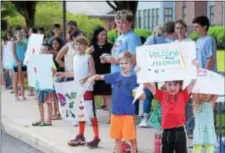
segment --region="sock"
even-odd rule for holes
[[[85,122],[81,121],[83,122],[79,122],[79,135],[83,135],[84,137],[85,126]]]
[[[193,152],[191,153],[201,153],[202,147],[202,145],[194,145],[193,148]]]
[[[214,145],[205,145],[206,147],[206,153],[214,153]]]
[[[99,138],[99,130],[97,118],[96,119],[95,117],[91,119],[92,126],[94,134],[94,136],[95,138]]]

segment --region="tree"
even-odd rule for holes
[[[35,18],[36,8],[37,1],[11,1],[11,3],[13,3],[19,13],[24,17],[27,27],[31,27],[34,26],[35,22]]]
[[[138,1],[118,1],[120,0],[110,1],[108,0],[106,1],[111,8],[115,11],[117,11],[123,9],[130,9],[128,10],[132,11],[132,12],[135,17],[138,3]]]

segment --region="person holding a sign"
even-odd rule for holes
[[[23,100],[26,100],[24,92],[24,77],[27,70],[27,67],[23,65],[24,57],[25,59],[25,54],[27,46],[26,44],[22,42],[22,33],[19,31],[17,31],[16,35],[16,39],[17,39],[14,46],[13,53],[14,60],[13,64],[13,68],[15,73],[14,74],[14,79],[13,83],[15,98],[16,101],[19,101],[18,86],[20,85],[21,92],[23,97]]]
[[[203,146],[207,147],[206,148],[206,152],[209,153],[214,153],[214,146],[217,145],[217,140],[214,123],[214,115],[213,111],[214,103],[216,102],[217,96],[212,95],[208,94],[201,94],[193,93],[194,104],[195,124],[193,138],[193,153],[201,153],[202,147]]]
[[[190,97],[191,92],[196,82],[196,80],[192,80],[190,84],[183,90],[182,89],[183,81],[167,81],[166,84],[166,91],[161,90],[157,88],[156,89],[155,83],[144,83],[144,86],[152,92],[156,100],[161,104],[162,112],[162,118],[161,125],[163,130],[162,137],[162,153],[171,153],[175,151],[175,153],[188,153],[187,146],[187,140],[185,126],[185,109],[187,104]],[[198,64],[196,60],[192,61],[196,66],[198,68]]]
[[[32,126],[40,126],[42,127],[47,126],[51,126],[52,124],[52,118],[51,120],[52,114],[52,108],[53,96],[54,90],[52,89],[40,89],[39,86],[39,82],[36,80],[35,86],[36,85],[35,89],[37,90],[37,95],[38,105],[40,116],[40,120],[36,122],[32,123]],[[51,46],[47,44],[43,44],[40,49],[40,54],[51,54],[50,47]],[[44,116],[44,103],[46,103],[48,108],[48,115],[47,120],[45,123]],[[55,65],[52,65],[52,73],[53,77],[56,71]],[[37,68],[34,68],[35,73],[37,73]]]
[[[120,72],[115,72],[110,74],[100,75],[98,74],[93,76],[88,79],[88,82],[93,82],[97,80],[105,80],[106,83],[111,84],[112,84],[112,110],[110,130],[110,134],[111,138],[115,139],[115,153],[121,153],[122,140],[126,140],[130,142],[131,144],[131,153],[136,153],[137,149],[136,134],[135,109],[135,105],[133,103],[134,98],[133,95],[133,91],[137,86],[137,80],[136,75],[132,74],[131,69],[132,71],[132,68],[135,63],[135,58],[132,53],[128,52],[124,52],[120,54],[119,58],[120,68]],[[144,93],[140,95],[139,99],[145,99]]]
[[[87,90],[86,88],[83,97],[83,101],[76,101],[76,105],[78,105],[78,107],[76,107],[76,118],[78,121],[79,130],[79,134],[75,137],[75,139],[69,141],[68,144],[70,146],[78,146],[86,144],[86,141],[84,136],[85,132],[85,127],[88,120],[91,120],[92,128],[93,128],[94,138],[93,140],[87,143],[88,147],[93,148],[94,148],[98,147],[99,141],[100,143],[99,132],[98,121],[94,113],[93,92],[93,85],[91,85]],[[89,42],[86,37],[80,36],[76,38],[75,44],[75,48],[77,52],[73,59],[73,72],[59,72],[58,71],[57,76],[68,77],[74,77],[74,81],[79,83],[78,87],[83,88],[85,87],[80,83],[80,79],[81,80],[86,80],[90,77],[95,74],[95,64],[92,56],[88,54],[85,53],[86,50],[88,46]]]

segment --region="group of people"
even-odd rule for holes
[[[109,110],[110,137],[115,139],[115,153],[121,153],[123,141],[130,141],[130,153],[137,153],[136,116],[138,113],[138,102],[133,103],[135,88],[138,87],[137,78],[135,74],[138,69],[135,56],[137,47],[142,45],[141,39],[133,32],[134,17],[131,11],[127,10],[121,10],[116,13],[115,19],[116,29],[120,33],[113,45],[107,39],[107,31],[102,27],[98,27],[94,30],[92,38],[89,41],[78,28],[77,23],[73,21],[68,22],[68,32],[65,40],[62,36],[61,26],[58,24],[54,24],[53,29],[53,35],[48,39],[45,37],[40,53],[43,54],[53,54],[55,66],[53,70],[54,75],[67,81],[74,80],[82,84],[86,82],[96,82],[84,93],[84,100],[85,106],[88,111],[89,120],[83,121],[75,120],[74,125],[79,125],[79,131],[75,138],[67,143],[71,146],[85,145],[85,123],[92,125],[94,135],[94,139],[86,144],[92,148],[96,148],[100,142],[98,122],[94,112],[94,96],[101,96],[103,100],[103,108]],[[193,137],[194,143],[193,153],[200,153],[203,145],[206,146],[208,153],[213,153],[217,142],[213,118],[213,104],[216,100],[216,95],[194,94],[190,93],[196,81],[195,79],[184,89],[182,88],[183,80],[165,82],[163,90],[159,89],[156,83],[144,83],[145,90],[140,97],[140,102],[143,101],[143,118],[138,126],[143,127],[148,127],[148,122],[153,97],[158,101],[162,109],[161,133],[162,153],[188,153],[187,141],[185,125],[186,123],[186,106],[191,96],[193,100],[193,110],[195,117],[195,127]],[[24,80],[27,68],[23,63],[30,34],[35,33],[44,34],[43,28],[36,29],[31,27],[28,35],[25,29],[16,30],[15,37],[11,32],[7,32],[3,46],[13,40],[12,50],[14,61],[12,69],[5,71],[5,82],[7,88],[11,88],[10,79],[10,75],[13,78],[12,85],[15,98],[18,102],[20,94],[25,101],[26,99],[24,92]],[[196,54],[197,60],[193,61],[197,68],[203,68],[216,71],[216,42],[211,36],[207,35],[209,24],[209,19],[205,16],[200,16],[193,19],[193,23],[195,31],[200,37],[196,42]],[[166,22],[163,26],[158,26],[153,29],[152,36],[148,37],[143,45],[150,45],[186,41],[192,41],[187,36],[187,24],[182,20]],[[36,91],[40,114],[40,120],[32,124],[34,126],[52,126],[52,119],[60,119],[60,114],[56,95],[54,91],[45,89]],[[48,103],[48,116],[47,121],[44,120],[44,103]],[[30,89],[31,95],[33,90],[34,89]],[[54,111],[52,113],[52,107],[54,107]],[[109,55],[103,57],[103,54]],[[136,71],[133,70],[136,65]]]

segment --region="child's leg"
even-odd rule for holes
[[[14,79],[13,84],[14,93],[16,98],[18,97],[18,78],[19,80],[18,76],[18,72],[15,72],[14,74],[13,81]]]
[[[187,139],[187,135],[185,127],[180,127],[176,128],[174,134],[174,138],[172,139],[176,140],[173,142],[175,143],[174,145],[175,153],[188,153]]]
[[[172,131],[168,130],[164,130],[162,134],[162,149],[161,153],[174,153],[174,145],[172,141],[174,138],[172,134]]]
[[[202,147],[202,145],[193,145],[193,149],[192,153],[201,153]]]
[[[96,117],[95,117],[91,119],[92,126],[94,135],[94,139],[95,138],[99,139],[99,130],[98,121]]]
[[[48,109],[48,112],[47,123],[51,125],[52,123],[52,118],[51,120],[52,114],[52,105],[53,97],[52,93],[49,93],[46,101]]]
[[[131,145],[131,153],[137,153],[137,140],[135,139],[130,141]]]
[[[214,145],[206,145],[206,153],[214,153]]]
[[[115,142],[116,143],[115,146],[115,153],[121,153],[121,147],[122,143],[121,139],[116,139]]]
[[[39,110],[40,116],[40,121],[43,122],[44,122],[44,108],[43,103],[39,102],[38,103]]]
[[[24,88],[24,80],[25,72],[19,72],[21,73],[20,76],[20,80],[21,88],[20,86],[21,92],[21,93],[23,97],[24,101],[26,98],[25,99]]]
[[[80,135],[84,136],[85,126],[85,122],[84,121],[81,121],[78,123],[79,125],[78,124],[79,128],[79,135]]]
[[[104,100],[105,98],[107,109],[108,109],[109,117],[109,121],[110,123],[111,110],[111,106],[112,100],[111,96],[103,96]]]

